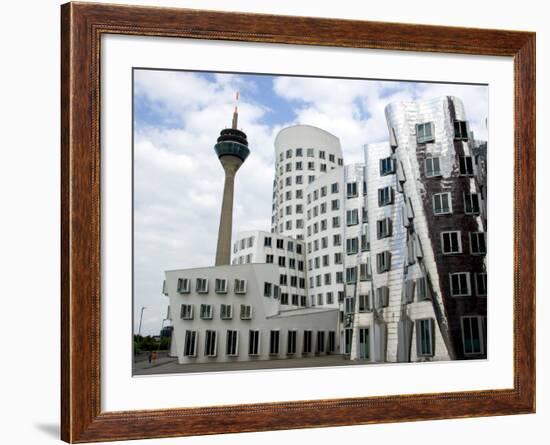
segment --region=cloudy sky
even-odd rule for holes
[[[236,90],[240,92],[239,127],[248,134],[251,153],[236,177],[233,231],[270,228],[274,152],[273,140],[280,129],[293,124],[309,124],[325,129],[341,139],[345,164],[362,161],[363,144],[387,141],[387,128],[384,116],[384,106],[389,102],[430,98],[443,95],[453,95],[462,99],[471,127],[477,139],[487,139],[485,121],[488,110],[488,87],[481,86],[411,82],[355,80],[240,74],[225,74],[148,70],[134,70],[134,289],[135,331],[139,322],[140,307],[145,306],[141,334],[158,334],[169,300],[161,294],[164,270],[209,266],[214,264],[217,230],[223,185],[223,172],[213,148],[221,129],[230,126]]]

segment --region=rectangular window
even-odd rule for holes
[[[297,337],[297,331],[293,330],[289,330],[288,332],[287,339],[287,353],[288,355],[292,355],[296,353]]]
[[[184,278],[179,278],[177,284],[177,292],[180,293],[189,293],[190,291],[190,279]]]
[[[272,292],[273,286],[271,283],[265,282],[264,283],[264,296],[266,297],[270,297],[272,296]]]
[[[338,252],[334,254],[334,263],[337,264],[341,264],[343,263],[342,254]]]
[[[470,253],[473,255],[479,255],[486,254],[486,250],[485,233],[483,232],[470,232]]]
[[[226,339],[226,355],[229,356],[237,356],[238,354],[238,342],[239,332],[236,330],[227,330]]]
[[[477,215],[480,213],[479,198],[479,197],[477,193],[465,193],[464,196],[464,213],[467,214]]]
[[[457,140],[467,140],[468,138],[468,125],[467,121],[455,121],[454,124],[454,138]]]
[[[383,188],[378,189],[378,204],[379,206],[383,206],[388,205],[393,203],[394,193],[393,187],[388,186]]]
[[[372,311],[371,297],[370,293],[366,293],[368,294],[360,294],[359,297],[359,312],[368,312]]]
[[[434,141],[435,139],[434,122],[429,122],[416,125],[416,134],[417,144],[421,144]]]
[[[273,263],[274,257],[272,254],[267,254],[266,257],[266,263],[270,264]]]
[[[222,294],[227,293],[227,280],[223,279],[216,279],[215,282],[215,291],[216,293],[220,293]]]
[[[200,307],[200,318],[204,320],[211,320],[213,317],[213,309],[212,305],[206,304],[201,304]]]
[[[296,156],[299,157],[303,156],[303,149],[301,148],[296,148]]]
[[[260,351],[260,331],[256,330],[251,330],[250,329],[249,334],[248,355],[253,356],[255,356],[259,355]]]
[[[346,239],[346,252],[348,255],[355,254],[358,252],[358,238],[356,237],[354,238],[350,238]]]
[[[272,238],[270,237],[265,237],[264,240],[264,246],[269,247],[273,246],[272,245]]]
[[[297,163],[296,161],[295,168],[297,170],[303,170],[302,163],[303,162],[299,161]]]
[[[314,157],[314,149],[312,148],[308,148],[307,151],[307,157]]]
[[[327,305],[330,305],[334,303],[334,297],[332,292],[327,292],[326,295],[326,301]]]
[[[325,352],[325,332],[323,331],[317,331],[316,348],[316,353],[320,354]]]
[[[328,350],[327,352],[331,353],[335,353],[336,351],[336,332],[334,331],[329,331],[328,334]]]
[[[349,267],[347,268],[346,269],[346,283],[350,284],[358,282],[357,281],[357,267]]]
[[[358,224],[358,209],[353,209],[351,210],[347,210],[346,213],[346,224],[349,226]]]
[[[380,159],[380,175],[383,176],[394,173],[395,172],[394,163],[393,159],[391,157],[387,157],[387,158]]]
[[[474,172],[473,171],[473,164],[472,157],[470,156],[459,156],[459,167],[460,175],[463,175],[472,176]]]
[[[205,333],[205,342],[204,355],[208,357],[215,357],[217,353],[217,335],[216,331],[212,330],[206,330]]]
[[[240,309],[240,319],[243,320],[251,320],[252,318],[252,306],[248,305],[241,304]]]
[[[483,354],[485,351],[484,327],[483,326],[486,317],[478,316],[463,316],[461,320],[462,335],[464,352],[465,355]]]
[[[430,357],[434,355],[434,319],[421,319],[415,321],[416,334],[417,356],[420,357]]]
[[[193,305],[189,304],[183,304],[181,305],[180,314],[180,318],[184,320],[192,320],[193,318]]]
[[[347,183],[346,185],[346,189],[347,193],[346,194],[347,198],[351,198],[356,197],[358,196],[357,187],[357,183],[355,182],[351,182],[353,183]]]
[[[389,251],[383,251],[385,252],[378,253],[377,256],[377,271],[378,273],[382,273],[390,270],[391,264],[391,252]]]
[[[279,330],[271,330],[270,333],[270,345],[269,354],[272,355],[277,355],[279,354],[280,332]]]
[[[278,263],[279,267],[286,267],[286,257],[281,256],[279,257],[278,258]]]
[[[221,304],[220,313],[220,318],[223,320],[228,320],[232,319],[232,305],[230,304]]]
[[[278,283],[282,286],[286,286],[288,281],[288,276],[285,274],[280,274],[280,283]]]
[[[476,294],[478,296],[486,296],[487,294],[487,274],[485,273],[477,273],[475,274]]]
[[[282,294],[281,292],[281,304],[284,305],[288,305],[288,293],[283,292]]]
[[[343,282],[343,272],[341,271],[337,271],[336,274],[336,283],[338,284],[342,284]]]
[[[187,330],[186,329],[185,333],[184,356],[191,357],[196,357],[198,336],[197,331]]]
[[[381,239],[383,238],[390,237],[392,233],[392,222],[391,218],[388,217],[377,221],[377,239]]]
[[[355,312],[355,298],[353,297],[346,297],[345,300],[345,306],[344,304],[345,313],[349,314]]]
[[[389,304],[389,287],[385,286],[381,286],[376,289],[376,307],[379,308],[383,308],[388,306]]]
[[[371,275],[370,266],[368,259],[364,261],[366,262],[361,263],[359,267],[360,267],[360,281],[367,281],[371,279]]]
[[[461,231],[450,231],[448,232],[441,232],[441,238],[442,254],[455,254],[462,253],[461,236]]]
[[[470,278],[470,273],[466,272],[462,272],[458,273],[454,273],[450,274],[451,294],[453,296],[467,296],[471,295]]]
[[[416,295],[417,301],[421,301],[428,300],[429,296],[427,286],[427,281],[426,277],[421,277],[416,279]]]
[[[351,354],[352,341],[353,333],[353,329],[349,328],[348,328],[344,330],[344,338],[345,346],[344,353],[348,355]]]
[[[331,193],[334,193],[332,194],[338,193],[339,189],[339,185],[338,183],[334,183],[332,184],[331,185]]]
[[[366,233],[361,235],[361,251],[369,251],[370,249],[370,244],[368,232]]]
[[[425,176],[428,177],[436,177],[441,176],[440,165],[440,161],[439,157],[429,157],[431,158],[426,158],[425,163]]]
[[[339,200],[337,199],[335,199],[331,201],[331,210],[334,211],[339,209]]]
[[[237,294],[245,294],[246,292],[246,280],[242,279],[235,279],[234,284],[234,293]]]
[[[451,194],[448,192],[445,193],[433,194],[433,209],[434,215],[439,215],[448,214],[452,213],[452,209]]]
[[[310,330],[305,330],[303,336],[303,354],[310,354],[312,351],[312,331]]]
[[[208,291],[208,279],[201,278],[197,278],[196,281],[196,289],[197,293],[207,293]]]

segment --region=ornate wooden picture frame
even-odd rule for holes
[[[420,420],[533,413],[535,409],[535,33],[342,20],[98,4],[67,3],[61,8],[61,87],[62,116],[61,245],[61,350],[61,438],[70,443],[272,430]],[[287,402],[121,412],[102,412],[100,400],[100,325],[101,311],[100,236],[101,232],[100,203],[100,79],[101,37],[106,34],[164,37],[413,51],[513,57],[515,81],[514,102],[514,185],[514,386],[509,389]]]

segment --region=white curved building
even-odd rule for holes
[[[330,133],[317,127],[306,125],[294,125],[281,130],[275,138],[275,171],[273,187],[272,224],[272,232],[292,237],[300,240],[305,238],[305,188],[320,176],[338,167],[343,165],[342,151],[339,139]]]

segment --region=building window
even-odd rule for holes
[[[189,304],[183,304],[181,305],[180,314],[180,318],[184,320],[192,320],[193,318],[193,305]]]
[[[486,254],[486,250],[485,233],[483,232],[470,232],[470,253],[473,255],[479,255]]]
[[[227,280],[225,279],[216,279],[215,282],[215,292],[220,294],[224,294],[227,293]]]
[[[354,313],[355,311],[355,298],[353,297],[349,297],[349,296],[345,298],[345,300],[344,309],[346,314]]]
[[[310,330],[306,330],[304,331],[303,340],[303,354],[310,354],[312,351],[312,331]]]
[[[487,294],[487,274],[485,273],[477,273],[475,274],[476,294],[478,296],[486,296]]]
[[[366,207],[362,207],[362,222],[364,223],[368,223],[368,211]]]
[[[341,271],[337,271],[336,274],[336,283],[338,284],[342,284],[343,282],[343,272]]]
[[[303,177],[302,175],[298,175],[295,177],[295,181],[297,185],[299,185],[303,184]]]
[[[252,306],[248,305],[241,304],[240,309],[240,319],[243,320],[248,320],[252,319]]]
[[[270,237],[265,237],[264,240],[264,246],[269,247],[273,246],[272,245],[272,238]]]
[[[333,154],[329,154],[329,161],[334,163],[335,161],[335,155]]]
[[[296,148],[296,156],[299,157],[303,156],[303,149],[301,148]]]
[[[416,293],[417,301],[422,301],[427,300],[429,299],[427,285],[427,281],[426,277],[421,277],[416,279]]]
[[[303,271],[304,269],[304,261],[300,260],[298,262],[298,269],[299,271]]]
[[[338,217],[333,217],[332,220],[332,227],[335,228],[339,228],[340,226],[340,218]]]
[[[232,305],[230,304],[222,304],[221,307],[220,314],[220,318],[223,320],[228,320],[232,319]]]
[[[360,281],[367,281],[371,279],[371,276],[370,265],[367,258],[366,262],[360,264],[359,269],[360,267]]]
[[[338,193],[339,189],[339,185],[338,183],[334,183],[332,184],[331,185],[331,193],[334,193],[332,194]]]
[[[420,319],[415,321],[416,333],[417,356],[422,357],[430,357],[434,355],[434,319]]]
[[[348,355],[351,354],[351,350],[353,333],[353,329],[349,328],[348,328],[344,330],[344,340],[345,344],[344,353]]]
[[[359,196],[358,195],[357,188],[357,184],[356,182],[346,183],[346,194],[347,198],[351,198]]]
[[[280,332],[279,330],[271,330],[270,333],[270,345],[269,354],[272,355],[277,355],[279,354]]]
[[[237,356],[238,354],[238,342],[239,332],[236,330],[227,330],[226,339],[226,355],[229,356]]]
[[[439,215],[448,214],[452,213],[452,209],[451,194],[448,192],[445,193],[433,194],[433,211],[435,215]]]
[[[334,264],[341,264],[343,263],[342,254],[338,252],[334,254]]]
[[[379,308],[383,308],[388,306],[389,304],[389,287],[387,286],[381,286],[376,289],[376,307]]]
[[[356,283],[357,281],[357,267],[349,267],[347,268],[346,269],[346,283],[349,284]]]
[[[198,338],[197,331],[190,330],[186,330],[185,333],[184,356],[191,357],[196,357],[197,345],[197,340]]]
[[[486,317],[480,316],[465,316],[461,318],[462,333],[464,353],[465,355],[484,354],[485,350],[485,347]]]
[[[316,351],[316,353],[320,354],[325,352],[325,332],[323,331],[317,331]]]
[[[315,170],[315,167],[314,162],[311,161],[307,163],[307,169],[310,170]]]
[[[279,267],[286,267],[286,258],[287,257],[281,256],[279,257],[278,258],[278,263]]]
[[[282,286],[286,286],[288,281],[288,276],[285,274],[280,274],[280,283],[278,283]]]
[[[383,251],[385,252],[378,253],[377,256],[377,271],[378,273],[382,273],[390,270],[391,264],[391,252],[389,251]]]
[[[307,157],[314,157],[314,149],[312,148],[308,148],[307,151]]]
[[[273,286],[271,283],[265,282],[264,283],[264,296],[267,297],[271,297],[272,295],[272,290]]]
[[[246,280],[240,279],[235,279],[234,284],[234,293],[237,294],[245,294],[246,292]]]
[[[197,278],[196,281],[196,291],[199,293],[207,293],[208,291],[208,279],[201,278]]]
[[[454,138],[457,140],[467,140],[468,138],[468,125],[466,121],[455,121],[454,124]]]
[[[361,235],[360,240],[361,238],[361,251],[369,251],[370,249],[370,243],[369,239],[368,232],[366,233]]]
[[[461,236],[461,231],[450,231],[448,232],[441,232],[441,238],[442,254],[455,254],[462,253]]]
[[[189,293],[190,291],[190,279],[184,278],[179,278],[177,284],[177,292],[180,293]]]
[[[200,307],[200,318],[204,320],[211,320],[213,317],[213,309],[212,305],[206,304],[201,304]]]
[[[346,224],[349,226],[358,224],[359,220],[358,219],[358,209],[353,209],[351,210],[347,210],[346,213]]]
[[[359,297],[359,312],[368,312],[372,311],[372,306],[371,302],[370,293],[366,293],[368,294],[360,294]]]
[[[421,144],[434,141],[435,139],[434,122],[429,122],[416,125],[416,135],[417,143]]]
[[[359,238],[355,237],[354,238],[350,238],[346,239],[346,252],[348,255],[355,254],[358,252],[358,239]]]
[[[478,194],[476,193],[465,193],[464,196],[464,212],[465,214],[469,214],[476,215],[480,213],[479,198]]]
[[[335,199],[331,201],[331,210],[334,211],[339,209],[339,200],[337,199]]]
[[[281,298],[280,300],[282,305],[288,305],[288,293],[283,292],[282,294],[281,292]]]
[[[459,156],[459,167],[460,175],[464,175],[471,176],[473,175],[473,166],[472,157],[470,156]]]
[[[322,306],[323,304],[323,294],[318,294],[317,297],[317,304],[318,306]]]
[[[383,176],[394,173],[395,171],[394,161],[391,157],[387,157],[387,158],[380,159],[380,175]]]
[[[208,357],[215,357],[217,353],[217,335],[216,331],[212,330],[206,330],[205,333],[205,344],[204,355]]]
[[[454,273],[450,274],[451,292],[451,296],[467,296],[471,295],[470,280],[470,273],[466,272],[462,272],[458,273]]]
[[[293,330],[289,330],[288,332],[287,339],[287,353],[288,355],[292,355],[296,353],[297,337],[297,331]]]
[[[377,221],[377,239],[381,239],[383,238],[390,237],[392,234],[392,222],[391,218],[388,217]]]
[[[388,205],[393,203],[394,192],[393,187],[388,186],[383,188],[378,189],[378,204],[379,206],[383,206]]]
[[[285,167],[285,171],[288,172],[290,172],[292,169],[292,165],[291,163],[287,163]]]
[[[303,296],[300,296],[300,306],[302,307],[306,307],[307,305],[307,299],[305,295],[301,295]]]
[[[274,259],[274,256],[271,254],[266,254],[266,263],[270,263],[269,264],[273,263]]]
[[[334,303],[334,299],[333,292],[327,292],[326,295],[326,301],[327,305],[330,305]]]
[[[339,166],[343,166],[343,160],[342,158],[338,158],[338,164]]]
[[[251,330],[250,329],[249,334],[248,355],[253,356],[255,356],[259,355],[260,351],[260,331],[256,330]]]
[[[303,170],[302,163],[303,162],[299,161],[297,163],[296,161],[295,168],[297,170]]]
[[[440,167],[440,161],[439,157],[429,157],[431,158],[426,158],[425,163],[425,173],[426,177],[436,177],[441,176]]]
[[[313,175],[309,175],[308,178],[308,183],[312,183],[315,179],[315,176]]]

